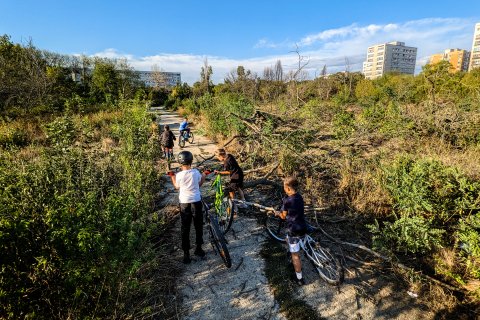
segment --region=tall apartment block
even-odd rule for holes
[[[480,67],[480,23],[475,24],[475,28],[472,46],[470,61],[469,68],[468,70],[470,71],[476,68]]]
[[[444,51],[444,53],[437,54],[431,55],[429,63],[431,64],[435,64],[441,61],[448,61],[451,65],[449,72],[453,73],[461,71],[468,71],[469,64],[470,58],[470,52],[462,49],[448,49]]]
[[[391,72],[397,72],[407,74],[414,74],[416,61],[417,49],[418,48],[405,46],[404,42],[395,41],[376,45],[369,47],[367,53],[367,59],[363,64],[363,73],[367,79],[374,79],[380,77],[386,73]]]

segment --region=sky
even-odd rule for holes
[[[262,76],[264,68],[274,65],[277,60],[281,60],[285,71],[295,69],[298,64],[296,49],[307,63],[306,69],[312,79],[319,74],[325,64],[329,74],[347,69],[360,72],[368,46],[391,41],[401,41],[418,48],[416,72],[427,62],[429,55],[451,48],[471,49],[475,22],[480,22],[480,0],[465,0],[460,2],[409,0],[396,1],[360,0],[353,1],[291,0],[225,0],[221,1],[205,0],[160,1],[89,0],[72,1],[64,0],[0,0],[0,34],[10,34],[12,41],[24,43],[31,39],[36,47],[64,54],[81,54],[113,58],[126,58],[135,69],[149,71],[155,65],[163,71],[182,72],[182,81],[192,84],[200,79],[200,69],[206,58],[213,69],[213,79],[215,83],[221,82],[230,71],[241,65]]]

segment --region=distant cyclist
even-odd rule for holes
[[[189,122],[188,124],[188,119],[185,117],[179,127],[179,141],[180,141],[182,136],[184,132],[190,133]]]

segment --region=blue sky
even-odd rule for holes
[[[480,22],[480,1],[468,0],[456,3],[448,1],[419,1],[404,0],[394,5],[386,1],[326,1],[292,0],[195,1],[191,0],[175,1],[135,1],[85,0],[81,1],[25,0],[0,0],[0,34],[9,34],[15,42],[27,41],[30,37],[37,47],[61,53],[95,55],[116,58],[126,57],[134,67],[140,70],[150,70],[153,64],[166,71],[181,71],[183,80],[192,83],[199,79],[199,71],[204,59],[208,59],[213,68],[215,81],[220,82],[230,70],[239,65],[243,65],[261,75],[264,67],[273,65],[278,58],[287,70],[295,67],[296,57],[291,51],[297,46],[302,54],[309,60],[308,70],[312,78],[326,65],[329,72],[344,71],[346,58],[351,70],[360,70],[368,45],[396,40],[418,47],[417,67],[418,71],[430,54],[441,51],[449,47],[458,47],[470,50],[475,22]]]

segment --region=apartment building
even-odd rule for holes
[[[159,71],[159,72],[164,79],[166,84],[166,87],[173,87],[177,85],[177,83],[181,83],[181,73],[177,72],[169,72]],[[152,77],[153,71],[137,71],[138,74],[140,78],[140,80],[144,82],[146,86],[152,87],[156,85],[156,83]]]
[[[480,23],[476,23],[475,28],[473,39],[472,48],[470,58],[470,62],[468,70],[470,71],[476,68],[480,67]]]
[[[363,73],[367,79],[374,79],[380,77],[386,73],[391,72],[397,72],[407,74],[414,74],[416,61],[417,49],[418,48],[406,46],[404,42],[394,41],[369,47],[367,51],[367,59],[363,64]]]
[[[434,64],[438,63],[442,61],[448,61],[451,65],[449,72],[453,73],[463,71],[468,71],[469,64],[470,58],[470,52],[462,49],[447,49],[443,53],[435,54],[430,57],[429,63]]]

